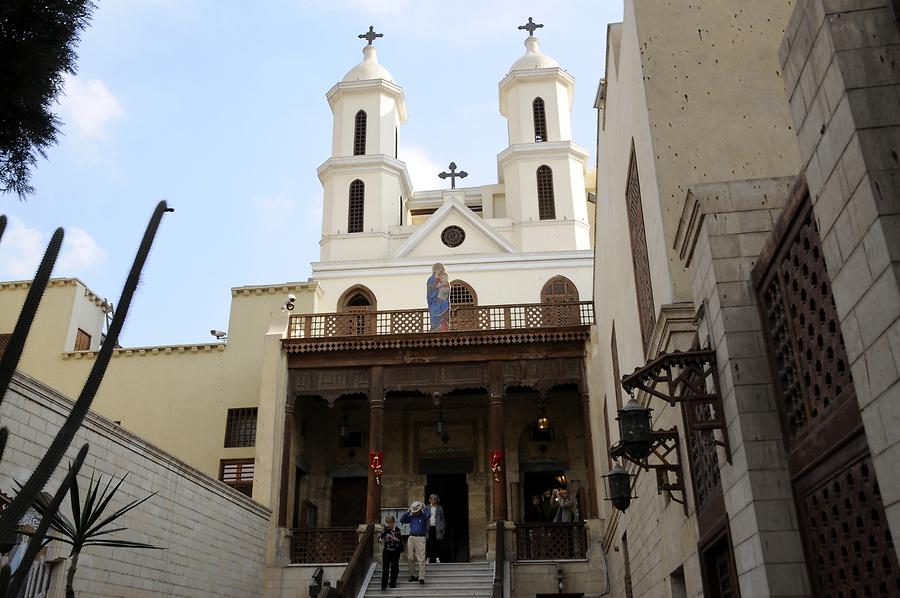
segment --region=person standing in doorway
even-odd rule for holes
[[[429,518],[428,535],[426,541],[426,556],[429,563],[440,563],[440,549],[446,527],[443,507],[439,505],[440,500],[438,494],[431,494],[429,498]]]
[[[430,514],[429,510],[423,507],[421,501],[413,501],[410,506],[409,511],[401,516],[400,523],[410,524],[410,534],[407,544],[407,556],[410,582],[417,581],[421,584],[425,584],[426,554],[426,538]],[[416,564],[418,568],[418,574],[416,574]]]
[[[379,542],[383,545],[383,566],[381,584],[381,590],[385,591],[389,583],[391,588],[395,588],[399,570],[399,560],[402,547],[402,538],[400,528],[396,527],[394,517],[390,515],[385,518],[384,528],[379,538]]]

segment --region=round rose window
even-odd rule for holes
[[[441,240],[446,246],[451,248],[460,246],[465,241],[465,231],[460,227],[452,224],[444,229],[441,234]]]

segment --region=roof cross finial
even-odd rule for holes
[[[442,172],[437,175],[442,179],[451,178],[451,189],[455,189],[456,178],[466,178],[468,175],[468,173],[464,171],[456,171],[457,167],[454,161],[449,164],[449,172]]]
[[[362,39],[366,39],[368,43],[367,45],[372,45],[375,39],[383,37],[383,34],[379,33],[375,33],[374,27],[370,25],[368,32],[358,35],[358,38]]]
[[[528,17],[528,22],[524,25],[518,26],[518,30],[524,30],[528,31],[530,37],[534,35],[535,30],[544,26],[543,24],[537,24],[533,22],[532,17]]]

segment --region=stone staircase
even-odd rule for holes
[[[382,566],[379,562],[364,594],[365,598],[380,597],[438,598],[491,598],[494,569],[494,562],[451,563],[436,563],[427,565],[426,574],[426,584],[412,583],[408,581],[409,575],[405,558],[401,558],[397,587],[393,589],[387,588],[383,593],[380,589]]]

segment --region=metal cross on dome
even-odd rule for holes
[[[362,39],[366,39],[368,43],[367,45],[372,45],[375,39],[383,37],[383,34],[374,32],[374,27],[370,25],[369,29],[366,33],[358,35],[358,38]]]
[[[529,36],[533,36],[535,30],[544,26],[543,24],[537,24],[533,22],[532,17],[528,17],[528,22],[524,25],[518,26],[518,30],[525,30],[529,32]]]
[[[454,161],[449,164],[449,172],[442,172],[437,175],[442,179],[451,178],[451,189],[455,189],[456,178],[466,178],[469,174],[466,172],[461,170],[457,172],[457,166]]]

